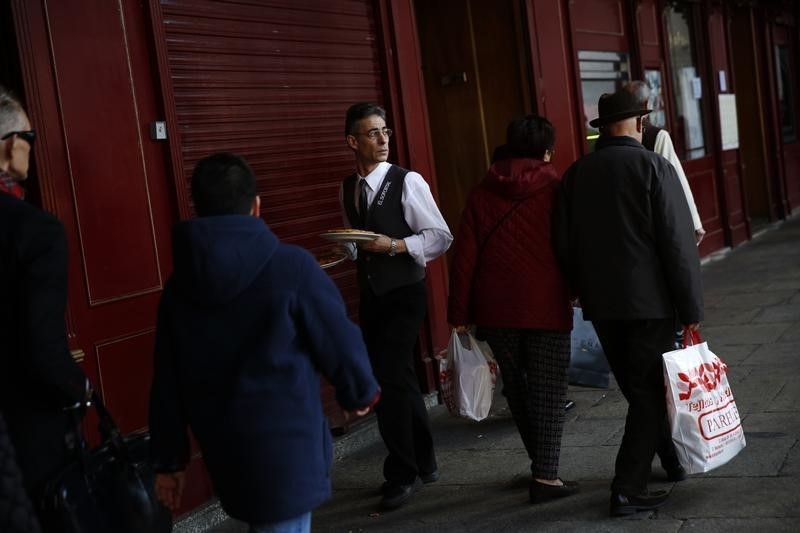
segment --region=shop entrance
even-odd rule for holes
[[[504,142],[506,126],[510,120],[532,110],[529,62],[525,49],[525,30],[521,3],[515,0],[499,0],[492,2],[476,0],[416,0],[415,6],[433,149],[439,192],[440,208],[451,230],[455,233],[470,189],[482,179],[489,165],[494,148]]]

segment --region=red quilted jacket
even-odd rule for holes
[[[571,331],[572,313],[566,281],[558,268],[551,240],[551,221],[556,192],[560,179],[551,163],[530,159],[508,159],[493,164],[483,181],[471,191],[455,241],[451,267],[448,318],[452,325],[475,324],[488,327],[538,329],[556,331]]]

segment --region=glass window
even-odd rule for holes
[[[578,57],[583,99],[584,119],[587,135],[587,144],[591,152],[599,135],[599,131],[589,125],[589,121],[598,117],[598,100],[603,93],[613,93],[620,89],[625,82],[629,80],[628,54],[618,52],[590,51],[578,51]]]
[[[692,30],[693,26],[692,6],[683,4],[667,8],[667,24],[669,52],[672,76],[672,92],[677,123],[672,132],[677,153],[681,159],[693,159],[706,156],[705,134],[701,104],[703,89],[696,62],[694,35]]]
[[[656,69],[644,69],[645,80],[650,89],[650,97],[648,103],[648,109],[653,110],[647,117],[650,124],[657,127],[666,128],[666,114],[663,96],[662,77],[661,71]]]
[[[783,45],[779,45],[775,47],[776,61],[776,67],[780,122],[783,142],[792,142],[797,140],[795,111],[793,106],[794,88],[792,84],[790,57],[790,52],[788,47]]]

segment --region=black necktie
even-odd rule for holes
[[[365,179],[361,179],[359,182],[360,191],[359,192],[359,210],[360,224],[362,229],[366,227],[366,223],[368,207],[367,194],[367,185]]]

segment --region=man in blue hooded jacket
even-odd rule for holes
[[[157,473],[156,488],[160,499],[173,510],[179,506],[190,449],[186,427],[195,435],[223,509],[230,515],[249,524],[254,533],[310,530],[310,511],[330,496],[331,441],[320,399],[320,372],[335,386],[338,403],[348,412],[362,416],[377,402],[379,392],[358,327],[347,316],[341,294],[310,253],[298,247],[281,243],[259,217],[260,203],[252,170],[241,157],[221,152],[198,162],[190,184],[198,218],[177,224],[173,232],[174,271],[166,285],[160,302],[150,407],[151,447]]]

